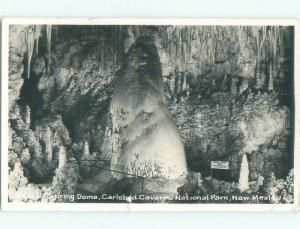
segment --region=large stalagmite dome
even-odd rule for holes
[[[114,131],[113,138],[116,146],[112,155],[112,169],[118,170],[148,177],[162,177],[174,179],[185,175],[187,171],[186,159],[183,145],[178,131],[165,104],[163,89],[163,81],[160,62],[156,47],[153,41],[146,37],[140,37],[132,46],[129,50],[127,58],[123,67],[120,72],[114,91],[111,104],[111,111]]]

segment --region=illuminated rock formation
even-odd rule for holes
[[[160,62],[155,45],[152,40],[145,37],[140,37],[132,46],[129,50],[129,54],[121,71],[112,97],[111,110],[113,125],[113,137],[115,141],[114,151],[112,155],[112,169],[137,175],[149,177],[177,178],[186,175],[187,169],[184,148],[178,131],[169,113],[165,104],[163,88],[163,81]]]
[[[239,186],[239,190],[242,192],[247,191],[245,190],[249,189],[249,185],[248,181],[249,171],[248,162],[246,154],[243,154],[243,158],[242,159],[240,171]]]

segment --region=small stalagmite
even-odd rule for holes
[[[30,128],[31,120],[31,113],[30,108],[27,104],[25,107],[25,113],[24,118],[25,128],[28,129]]]
[[[59,169],[63,169],[66,165],[67,158],[66,151],[64,146],[61,146],[59,152]]]
[[[248,162],[246,154],[243,154],[241,165],[240,172],[239,182],[239,186],[238,186],[240,191],[243,192],[249,189],[248,176],[249,178],[249,169]]]
[[[87,141],[85,141],[84,145],[82,158],[88,158],[90,156],[89,145]]]
[[[51,134],[52,134],[50,129],[49,126],[48,126],[46,130],[45,137],[45,150],[47,162],[50,163],[52,161],[53,155],[51,141]]]

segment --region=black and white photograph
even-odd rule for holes
[[[296,35],[297,23],[290,21],[266,20],[251,22],[235,20],[224,22],[219,21],[206,23],[199,20],[118,20],[82,21],[57,19],[53,20],[8,20],[3,24],[2,41],[3,72],[2,85],[2,144],[2,171],[2,208],[36,206],[48,209],[62,206],[66,209],[82,210],[89,206],[97,207],[114,205],[114,207],[169,206],[169,208],[204,209],[208,206],[224,207],[245,206],[249,209],[262,206],[266,209],[291,209],[297,205],[295,174],[296,164],[296,90],[295,83]]]

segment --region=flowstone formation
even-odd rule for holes
[[[159,57],[155,45],[151,39],[144,37],[140,37],[132,46],[129,50],[127,58],[118,78],[112,97],[111,107],[113,130],[113,137],[115,142],[111,160],[111,169],[145,177],[160,177],[173,179],[186,176],[187,168],[184,149],[178,130],[165,104],[163,82]],[[122,175],[115,172],[115,176]]]

